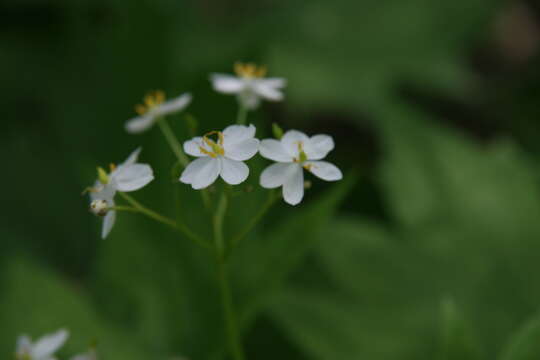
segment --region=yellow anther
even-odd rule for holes
[[[236,74],[240,77],[247,78],[261,78],[265,76],[267,72],[266,66],[258,66],[253,63],[246,63],[236,62],[234,65],[234,70]]]
[[[137,104],[136,106],[135,104],[135,109],[136,113],[140,115],[144,115],[147,111],[147,107],[141,104]]]
[[[143,115],[153,108],[161,104],[165,101],[165,93],[160,90],[149,92],[143,99],[143,104],[139,104],[135,106],[135,110],[139,115]]]
[[[297,143],[299,153],[299,157],[294,159],[294,162],[302,163],[308,160],[307,155],[304,150],[303,147],[303,142],[299,141]],[[305,169],[309,170],[308,168]]]
[[[223,142],[224,138],[222,133],[217,131],[213,131],[208,133],[203,136],[203,142],[211,148],[211,151],[209,151],[202,146],[199,147],[201,152],[207,155],[215,158],[219,155],[224,155]],[[208,137],[212,135],[218,135],[218,143]]]
[[[113,163],[111,163],[109,164],[110,172],[114,172],[112,171],[116,170],[117,166]]]

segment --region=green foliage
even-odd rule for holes
[[[272,136],[272,121],[283,127],[332,134],[337,142],[331,160],[344,170],[345,180],[328,185],[314,180],[303,204],[292,208],[279,201],[231,255],[233,290],[250,359],[485,360],[535,360],[540,359],[538,313],[540,299],[540,193],[538,150],[538,64],[531,61],[523,73],[508,66],[489,81],[478,67],[478,53],[491,44],[502,7],[496,0],[461,0],[446,2],[429,0],[245,1],[9,1],[1,8],[8,13],[0,35],[3,125],[0,135],[0,156],[9,170],[3,181],[0,269],[0,359],[11,359],[17,335],[25,332],[35,337],[65,326],[73,335],[60,356],[67,358],[97,339],[103,360],[139,360],[185,356],[195,360],[225,360],[223,326],[212,257],[173,232],[135,214],[121,213],[109,239],[99,240],[99,221],[86,213],[87,199],[77,195],[95,180],[95,167],[121,161],[135,147],[143,146],[142,160],[153,165],[157,180],[135,196],[146,205],[190,225],[196,232],[209,237],[211,217],[200,203],[200,195],[177,181],[181,169],[157,130],[140,136],[127,136],[122,123],[134,115],[132,108],[148,90],[163,88],[171,96],[190,90],[195,97],[187,115],[168,118],[179,139],[224,127],[235,120],[236,100],[211,91],[208,73],[230,71],[235,60],[268,63],[271,76],[287,77],[286,101],[248,113],[261,138]],[[257,175],[270,162],[257,158],[249,161],[251,174],[245,186],[234,187],[224,227],[228,240],[244,226],[265,201],[266,191],[259,188]],[[359,155],[361,141],[378,145]],[[360,158],[369,158],[373,167],[361,168]],[[215,205],[219,186],[208,191]]]
[[[499,359],[502,360],[530,360],[537,359],[540,354],[540,320],[537,314],[526,321],[510,338],[508,343]]]

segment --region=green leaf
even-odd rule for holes
[[[450,300],[446,300],[441,303],[442,325],[442,339],[443,339],[441,355],[441,359],[446,360],[473,360],[480,359],[480,351],[476,342],[473,338],[471,333],[469,324],[465,320],[459,311],[454,301]]]
[[[236,267],[238,272],[242,272],[243,292],[242,298],[247,299],[244,308],[245,319],[249,322],[263,305],[268,294],[277,291],[295,267],[299,265],[301,261],[309,250],[316,245],[318,238],[317,234],[333,216],[356,182],[357,178],[356,174],[352,172],[345,175],[345,180],[332,185],[331,189],[318,199],[314,200],[308,205],[304,205],[303,211],[294,211],[291,216],[279,223],[256,241],[251,241],[244,251],[240,260]],[[248,273],[242,270],[248,264],[250,269]]]
[[[510,338],[499,358],[501,360],[536,360],[540,358],[540,316],[536,315],[524,323]]]

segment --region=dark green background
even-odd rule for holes
[[[95,167],[122,161],[136,146],[143,145],[141,160],[153,165],[157,179],[134,196],[149,206],[189,223],[206,235],[209,221],[194,190],[175,181],[170,169],[175,159],[157,129],[134,137],[124,132],[123,123],[134,114],[133,107],[148,90],[163,89],[171,96],[190,90],[195,98],[188,111],[198,118],[200,133],[222,128],[235,121],[235,98],[212,92],[207,76],[213,72],[230,72],[236,60],[268,64],[270,75],[288,78],[285,102],[265,105],[249,119],[258,126],[259,137],[269,136],[271,122],[310,133],[331,133],[338,145],[328,158],[343,170],[346,178],[335,185],[315,180],[300,207],[279,203],[233,257],[234,287],[250,359],[395,360],[471,359],[540,360],[540,138],[539,7],[532,1],[454,0],[219,1],[127,0],[4,0],[0,5],[0,100],[2,119],[0,151],[2,161],[0,281],[0,358],[11,358],[17,335],[25,331],[35,336],[66,326],[73,334],[61,355],[67,358],[96,339],[103,359],[126,360],[164,359],[179,354],[196,360],[223,359],[222,323],[211,258],[171,231],[135,214],[121,214],[108,240],[99,239],[100,221],[87,212],[88,199],[79,193],[95,180]],[[228,235],[238,229],[263,202],[267,192],[256,186],[254,192],[236,195],[226,223]],[[183,115],[168,119],[181,140],[189,137]],[[247,182],[254,185],[266,161],[258,158],[249,161],[253,174]]]

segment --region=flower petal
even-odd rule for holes
[[[246,180],[249,174],[249,169],[247,165],[243,162],[230,159],[223,157],[219,160],[221,160],[221,171],[220,175],[223,180],[227,183],[232,185],[236,185],[241,183]]]
[[[179,180],[184,183],[191,184],[194,189],[202,189],[207,187],[213,183],[219,175],[221,168],[221,162],[219,159],[210,157],[202,157],[195,160],[188,165],[183,172]]]
[[[239,143],[229,144],[225,143],[224,150],[225,148],[225,156],[229,158],[234,160],[243,161],[247,160],[251,158],[258,152],[259,148],[259,140],[254,138],[246,140]]]
[[[275,101],[279,101],[283,99],[283,95],[279,88],[275,86],[276,81],[270,81],[266,79],[257,79],[253,84],[253,90],[260,96],[268,100]]]
[[[299,167],[299,165],[295,163],[276,163],[269,166],[261,173],[260,180],[260,185],[264,188],[276,188],[283,185],[296,171]]]
[[[34,359],[47,358],[54,354],[65,342],[69,336],[69,331],[62,329],[54,333],[46,335],[39,339],[35,344],[32,349],[31,358]]]
[[[304,193],[304,182],[303,169],[298,165],[295,170],[291,174],[283,185],[283,195],[285,202],[291,205],[296,205],[300,203],[303,197]]]
[[[231,94],[235,94],[240,92],[244,90],[246,83],[243,79],[233,76],[222,74],[211,74],[211,81],[213,85],[214,90],[222,93]]]
[[[293,157],[285,149],[282,142],[274,139],[266,139],[261,141],[261,143],[259,147],[259,151],[262,156],[268,159],[279,162],[293,162]]]
[[[322,159],[332,150],[333,150],[335,145],[332,136],[324,135],[316,135],[310,138],[308,142],[305,147],[305,152],[309,160],[318,160]]]
[[[203,146],[203,141],[202,137],[196,137],[192,139],[185,142],[184,141],[183,148],[185,153],[189,155],[197,157],[206,156],[205,154],[200,151],[200,147]]]
[[[116,218],[116,212],[115,210],[112,210],[108,211],[103,220],[102,228],[102,232],[101,236],[103,240],[107,237],[111,230],[114,225]]]
[[[178,112],[182,110],[190,104],[192,97],[188,92],[177,97],[167,101],[159,106],[155,108],[155,114],[158,116],[166,115],[171,113]]]
[[[125,129],[128,133],[133,134],[137,134],[143,132],[148,129],[154,124],[155,118],[154,114],[148,114],[133,118],[127,121],[125,125]]]
[[[117,190],[124,192],[128,192],[138,190],[146,185],[154,179],[152,168],[147,164],[136,163],[131,165],[123,166],[116,171],[112,177],[112,181],[116,186]]]
[[[299,144],[305,145],[310,141],[307,135],[299,131],[295,130],[288,130],[284,135],[281,140],[281,142],[284,148],[292,157],[297,158],[299,155]]]
[[[101,182],[97,181],[96,181],[94,185],[93,189],[100,189],[97,191],[90,191],[89,193],[91,201],[98,200],[104,200],[108,202],[112,202],[116,192],[116,186],[110,183],[105,185],[104,186]]]
[[[133,151],[128,157],[120,166],[133,164],[137,162],[138,158],[139,155],[142,149],[143,148],[139,147]]]
[[[253,110],[257,108],[260,104],[260,97],[254,90],[250,89],[246,89],[246,90],[239,93],[237,97],[238,101],[241,105],[242,106],[249,110]]]
[[[342,179],[343,177],[342,173],[339,168],[332,164],[328,162],[322,161],[309,161],[304,163],[304,166],[313,174],[321,179],[328,181],[337,181]]]
[[[16,350],[16,354],[21,355],[25,354],[29,354],[31,351],[31,345],[32,347],[31,338],[26,335],[22,335],[18,337],[17,341]]]
[[[251,124],[249,126],[241,125],[233,125],[229,126],[223,130],[224,146],[227,146],[233,144],[242,142],[249,139],[254,138],[256,130],[256,127]]]

